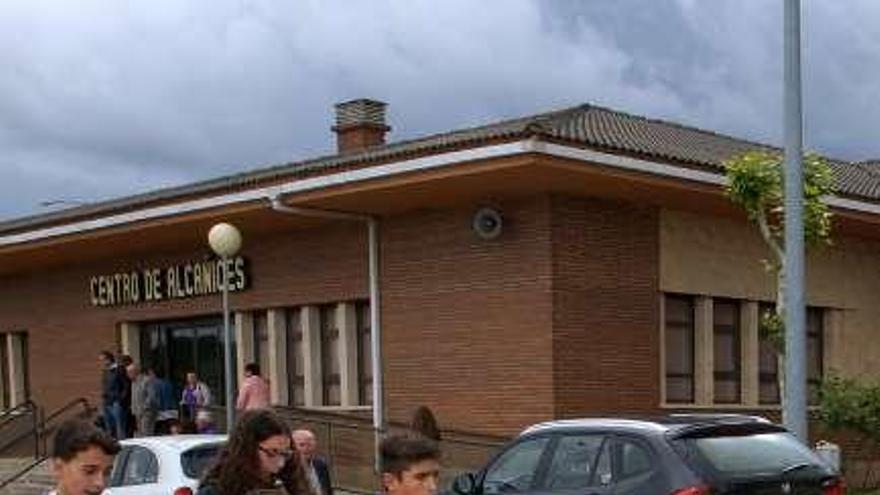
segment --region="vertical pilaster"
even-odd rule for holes
[[[254,348],[253,315],[249,312],[235,312],[235,340],[237,347],[235,354],[237,374],[237,381],[239,388],[244,380],[244,369],[245,365],[255,361]]]
[[[696,298],[695,305],[695,402],[699,405],[712,405],[714,392],[714,355],[713,322],[713,306],[711,297],[701,296]]]
[[[755,301],[744,301],[740,306],[741,338],[741,370],[742,400],[743,404],[751,406],[758,406],[760,386],[759,379],[759,361],[760,357],[759,340],[759,303]]]
[[[9,357],[8,366],[8,375],[10,379],[10,406],[13,407],[23,403],[28,399],[25,384],[25,364],[26,360],[24,342],[24,334],[20,333],[9,333],[6,342],[8,346],[7,353]]]
[[[340,384],[341,406],[349,407],[358,405],[358,389],[359,381],[357,361],[358,354],[357,343],[357,319],[355,303],[345,302],[337,305],[337,326],[339,330],[338,348],[340,367]]]
[[[318,306],[303,306],[301,312],[301,321],[303,332],[303,346],[304,396],[304,405],[308,407],[323,405],[323,387],[321,358],[320,312]]]
[[[140,327],[137,323],[131,322],[122,322],[120,325],[120,333],[122,353],[131,356],[135,362],[142,366],[141,360],[140,337]]]
[[[288,384],[286,318],[286,309],[269,309],[267,315],[268,345],[269,349],[268,356],[268,368],[265,372],[270,384],[270,400],[272,404],[288,405]]]

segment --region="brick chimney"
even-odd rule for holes
[[[336,122],[332,129],[337,135],[337,145],[339,153],[344,153],[361,151],[374,146],[383,145],[385,141],[385,134],[391,129],[386,124],[385,115],[386,103],[369,99],[357,99],[336,104]]]

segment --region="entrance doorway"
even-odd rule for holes
[[[148,323],[142,326],[140,336],[141,362],[154,368],[158,376],[169,379],[172,383],[177,401],[181,395],[186,373],[194,371],[203,382],[211,389],[212,405],[225,406],[223,322],[221,317],[206,317],[197,319]],[[236,371],[233,367],[232,376],[236,376]],[[231,347],[235,349],[234,340]]]

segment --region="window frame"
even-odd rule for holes
[[[158,455],[150,449],[142,445],[130,445],[124,446],[118,455],[121,460],[119,464],[114,464],[112,473],[110,487],[117,488],[131,487],[155,484],[159,481],[161,467]],[[125,483],[129,463],[133,455],[140,452],[145,452],[149,454],[151,462],[150,466],[154,468],[151,480],[137,483]]]
[[[744,357],[742,351],[743,331],[741,314],[742,300],[718,297],[712,299],[712,336],[713,368],[712,372],[713,390],[712,403],[721,405],[742,404],[743,400],[743,393],[742,372]],[[730,371],[719,370],[717,358],[719,335],[725,335],[731,337],[731,349],[734,355],[734,369]],[[732,399],[722,401],[718,399],[718,383],[727,381],[735,382],[736,394]],[[733,324],[719,324],[717,319],[718,309],[722,305],[729,305],[733,312]]]
[[[332,303],[319,306],[319,336],[321,343],[319,360],[321,368],[321,405],[326,406],[342,406],[341,374],[342,358],[339,353],[339,341],[341,337],[338,313],[337,315],[338,304]],[[337,393],[333,396],[332,389]]]
[[[696,296],[687,294],[673,293],[663,293],[663,343],[664,348],[663,371],[663,402],[670,404],[696,404],[697,374],[697,336],[696,311],[697,307]],[[670,356],[669,335],[671,331],[685,331],[689,333],[690,350],[690,373],[670,372],[669,360]],[[671,397],[669,383],[670,378],[675,379],[690,378],[690,390],[689,397],[683,399]],[[689,319],[670,321],[669,300],[675,300],[686,303],[689,309]],[[671,327],[670,323],[674,324],[676,328]]]
[[[597,483],[596,474],[596,470],[598,462],[607,444],[612,441],[613,436],[607,432],[601,431],[575,431],[556,434],[552,444],[547,446],[548,452],[547,451],[548,458],[542,474],[537,477],[540,484],[533,487],[543,492],[569,492],[571,491],[580,492],[587,488],[591,488],[603,486]],[[577,437],[595,437],[599,439],[599,443],[596,453],[590,462],[589,473],[588,479],[584,485],[576,488],[561,488],[548,486],[549,478],[561,443],[568,438],[575,438]]]
[[[542,441],[546,442],[535,466],[534,476],[526,490],[513,492],[498,492],[493,495],[500,493],[528,493],[536,490],[543,482],[543,477],[555,448],[556,442],[558,439],[558,434],[551,434],[530,435],[519,439],[499,452],[489,461],[481,472],[478,480],[476,493],[479,495],[486,495],[485,487],[486,479],[494,467],[510,452],[520,447],[524,444],[530,442]]]

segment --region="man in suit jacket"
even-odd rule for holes
[[[314,493],[318,495],[333,495],[333,491],[329,467],[326,461],[316,454],[317,446],[315,435],[310,430],[304,429],[300,429],[292,432],[292,440],[302,460],[305,464],[307,474]]]

